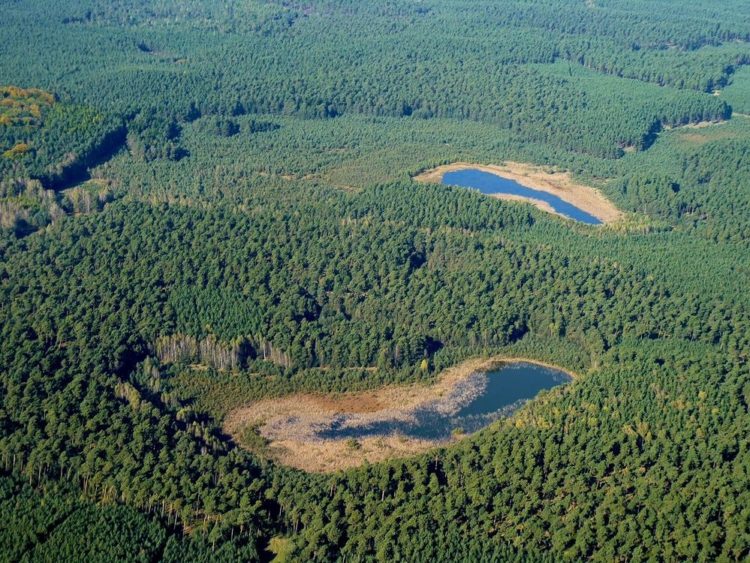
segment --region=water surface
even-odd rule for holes
[[[517,182],[491,173],[476,169],[464,169],[445,173],[442,179],[443,184],[475,189],[486,195],[509,194],[539,200],[548,203],[554,211],[571,219],[592,225],[598,225],[603,224],[601,220],[554,195],[541,190],[537,190],[523,186]]]
[[[509,415],[541,391],[570,381],[570,376],[559,370],[525,362],[500,365],[489,372],[476,372],[457,384],[447,396],[423,405],[404,415],[381,419],[375,422],[363,423],[350,415],[342,414],[335,417],[328,427],[320,430],[316,436],[325,439],[357,439],[397,433],[408,437],[431,440],[444,440],[450,438],[455,432],[468,433],[476,432],[502,417]]]

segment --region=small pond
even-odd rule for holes
[[[413,438],[439,441],[448,439],[456,432],[469,434],[478,431],[500,418],[511,414],[527,401],[534,398],[540,391],[552,388],[570,381],[570,376],[563,371],[526,362],[515,362],[500,365],[490,371],[473,373],[454,387],[448,395],[422,405],[406,413],[398,412],[392,418],[384,417],[375,422],[364,423],[349,415],[343,414],[337,415],[328,427],[318,430],[317,437],[324,439],[356,439],[397,434]]]
[[[547,192],[526,187],[513,180],[501,177],[495,174],[476,169],[463,169],[444,173],[442,180],[443,184],[475,189],[486,195],[508,194],[545,202],[551,206],[554,211],[568,218],[591,225],[598,225],[603,224],[601,220],[554,195]]]

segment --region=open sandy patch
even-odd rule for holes
[[[606,224],[611,224],[621,219],[625,215],[596,188],[575,182],[569,172],[550,172],[540,167],[528,164],[509,161],[501,165],[484,165],[462,162],[440,166],[417,175],[413,179],[420,182],[441,183],[444,175],[449,172],[458,170],[475,169],[494,174],[503,178],[512,180],[523,186],[552,194],[597,218]],[[547,203],[536,199],[503,194],[491,196],[501,199],[529,202],[546,212],[555,213]]]
[[[432,385],[391,385],[372,391],[331,395],[303,394],[260,400],[231,412],[224,421],[224,429],[238,444],[285,465],[311,472],[331,472],[360,466],[366,462],[374,463],[388,459],[409,456],[462,439],[464,434],[455,434],[446,440],[433,440],[421,439],[396,433],[351,439],[328,439],[320,437],[319,432],[329,427],[333,420],[344,417],[358,425],[376,424],[385,420],[409,421],[416,409],[434,405],[438,408],[450,408],[453,397],[468,391],[460,387],[473,374],[489,370],[503,363],[525,362],[534,363],[562,371],[575,378],[574,374],[555,366],[523,358],[492,357],[469,360],[442,372]],[[261,452],[257,448],[258,435],[265,442]]]

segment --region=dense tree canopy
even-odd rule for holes
[[[750,108],[750,13],[742,0],[728,2],[479,0],[270,2],[35,0],[3,6],[0,34],[0,291],[0,560],[265,560],[282,550],[294,560],[599,560],[743,560],[750,556],[750,303],[746,289],[750,266]],[[441,370],[473,356],[506,353],[552,362],[582,374],[572,385],[543,394],[513,415],[458,443],[418,456],[321,476],[284,468],[233,443],[221,426],[228,411],[255,399],[301,391],[338,392],[433,379]],[[618,224],[596,228],[560,219],[523,203],[499,201],[460,188],[414,183],[411,175],[456,160],[491,164],[514,160],[563,171],[602,190],[626,215]]]

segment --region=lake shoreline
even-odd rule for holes
[[[514,181],[524,187],[549,193],[597,218],[605,224],[612,224],[622,219],[624,214],[596,188],[576,183],[568,172],[549,172],[538,166],[510,161],[506,161],[503,165],[487,165],[464,162],[460,162],[439,166],[414,176],[413,181],[442,184],[444,175],[448,173],[463,170],[477,170],[495,175],[505,179]],[[529,202],[541,210],[562,216],[556,212],[545,202],[529,197],[500,194],[493,194],[489,196],[499,199]]]
[[[354,441],[343,439],[322,439],[317,434],[339,416],[362,425],[375,424],[384,420],[408,421],[415,410],[426,407],[438,401],[446,401],[460,384],[479,372],[488,372],[505,364],[526,363],[560,371],[573,380],[579,376],[574,372],[539,360],[498,355],[492,357],[474,358],[444,370],[432,384],[390,385],[373,391],[327,395],[306,393],[261,400],[232,411],[225,419],[224,431],[243,447],[243,434],[253,428],[267,441],[267,446],[261,454],[284,465],[314,473],[328,473],[395,458],[410,456],[458,441],[466,435],[456,435],[444,440],[431,440],[396,434],[362,437]]]

